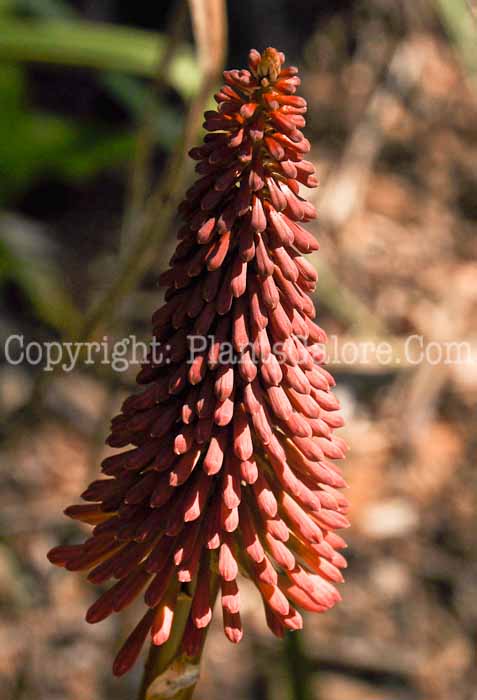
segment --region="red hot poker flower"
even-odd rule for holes
[[[315,217],[315,208],[300,195],[300,186],[316,187],[313,164],[303,158],[311,147],[301,132],[307,103],[294,93],[301,82],[294,67],[283,67],[284,55],[269,47],[262,53],[250,51],[249,70],[225,71],[225,86],[216,94],[217,110],[205,112],[205,143],[191,151],[199,177],[179,209],[184,221],[169,270],[161,276],[166,302],[153,316],[153,337],[161,356],[152,353],[136,380],[146,389],[124,401],[121,414],[113,418],[109,446],[128,449],[103,460],[102,471],[108,478],[94,481],[81,496],[88,504],[71,506],[65,514],[95,527],[84,544],[58,547],[48,554],[51,561],[72,571],[87,570],[92,583],[116,582],[88,609],[87,620],[93,624],[126,607],[142,592],[147,611],[115,659],[114,672],[119,676],[131,667],[149,633],[155,646],[165,643],[171,633],[177,596],[184,590],[193,596],[183,641],[183,650],[192,657],[198,653],[212,615],[214,579],[220,587],[225,635],[234,643],[242,638],[238,580],[239,572],[253,580],[263,600],[268,625],[275,635],[303,627],[298,609],[323,613],[340,599],[334,584],[342,581],[344,540],[334,531],[347,526],[347,502],[338,490],[346,484],[333,460],[343,458],[346,446],[333,432],[342,425],[331,374],[323,367],[325,332],[314,322],[315,310],[310,296],[318,276],[303,256],[319,246],[302,224]]]

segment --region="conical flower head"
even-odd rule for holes
[[[334,584],[341,581],[343,539],[334,531],[347,526],[347,504],[339,489],[346,484],[333,460],[343,458],[346,444],[332,433],[342,424],[332,390],[335,381],[323,366],[325,333],[315,322],[315,309],[309,295],[316,285],[316,272],[303,255],[319,247],[303,223],[315,217],[315,208],[301,196],[300,186],[315,187],[314,166],[304,158],[310,147],[302,132],[306,102],[294,94],[300,83],[295,67],[283,67],[284,55],[269,47],[262,53],[250,51],[249,70],[225,71],[225,84],[216,95],[218,110],[205,113],[205,143],[191,151],[199,177],[179,208],[183,219],[177,248],[160,282],[167,287],[164,305],[153,315],[153,352],[136,379],[145,389],[124,401],[121,414],[113,418],[109,446],[127,449],[103,460],[102,471],[108,478],[93,482],[81,496],[88,504],[68,507],[68,516],[95,525],[91,537],[82,544],[55,548],[50,554],[51,561],[72,570],[88,570],[92,583],[117,582],[88,609],[87,620],[94,623],[125,608],[142,592],[147,611],[117,656],[113,669],[118,675],[130,669],[149,633],[154,644],[163,644],[170,636],[176,600],[181,591],[193,596],[182,647],[188,655],[197,655],[212,614],[216,583],[220,589],[225,634],[233,643],[242,639],[239,596],[239,575],[251,578],[262,597],[268,625],[276,636],[303,626],[298,608],[322,613],[340,599]]]

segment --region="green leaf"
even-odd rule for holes
[[[148,77],[154,77],[166,44],[165,37],[155,32],[79,20],[73,21],[59,19],[25,20],[7,17],[0,17],[0,59],[11,61],[33,61],[117,71]],[[179,47],[172,61],[167,78],[168,82],[187,100],[197,92],[200,82],[199,68],[191,48],[185,44]]]

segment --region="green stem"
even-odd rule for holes
[[[199,667],[208,628],[205,632],[200,651],[196,657],[190,658],[181,653],[181,646],[192,603],[192,595],[181,592],[178,596],[174,612],[174,619],[171,634],[168,641],[160,647],[151,644],[139,693],[138,700],[191,700],[199,677]],[[212,564],[210,572],[210,595],[211,605],[213,610],[218,593],[220,580]],[[215,558],[213,552],[210,556],[211,563]],[[178,688],[174,695],[174,688]]]
[[[285,636],[285,656],[291,688],[291,697],[294,700],[311,700],[311,691],[309,685],[309,667],[303,650],[301,634],[296,632],[288,632]]]
[[[138,700],[146,700],[147,692],[154,680],[160,676],[171,664],[174,660],[178,658],[185,628],[190,610],[191,602],[191,597],[181,592],[178,597],[174,613],[174,620],[172,630],[169,639],[166,643],[159,647],[151,644],[147,661],[146,661],[144,673],[138,698]],[[179,694],[176,699],[185,700],[186,696]]]

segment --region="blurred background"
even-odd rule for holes
[[[347,423],[343,435],[352,447],[344,467],[352,508],[344,602],[324,616],[307,616],[305,631],[278,642],[267,631],[258,595],[243,583],[244,637],[239,649],[225,642],[217,619],[208,639],[197,700],[476,700],[477,586],[476,529],[477,281],[477,15],[474,1],[457,0],[227,0],[226,67],[245,67],[249,47],[277,46],[301,69],[302,93],[309,105],[307,131],[322,186],[311,194],[321,216],[312,226],[322,246],[314,260],[320,275],[317,296],[320,324],[340,342],[385,341],[399,359],[384,365],[375,359],[332,366]],[[149,336],[151,312],[162,302],[156,281],[172,251],[177,227],[174,204],[194,175],[183,149],[200,137],[200,113],[207,106],[220,64],[225,27],[197,21],[192,29],[187,3],[166,1],[147,3],[112,0],[0,0],[0,329],[2,349],[11,334],[24,336],[24,343]],[[133,387],[136,367],[124,372],[82,363],[72,372],[43,372],[41,364],[1,362],[0,370],[1,451],[0,532],[0,683],[7,700],[126,700],[136,694],[142,665],[118,682],[109,672],[113,656],[136,614],[135,610],[91,627],[84,622],[84,613],[96,593],[81,577],[53,569],[44,557],[51,545],[78,541],[78,528],[61,514],[97,474],[109,419]],[[463,362],[406,362],[401,349],[414,333],[429,343],[464,340],[474,355]]]

